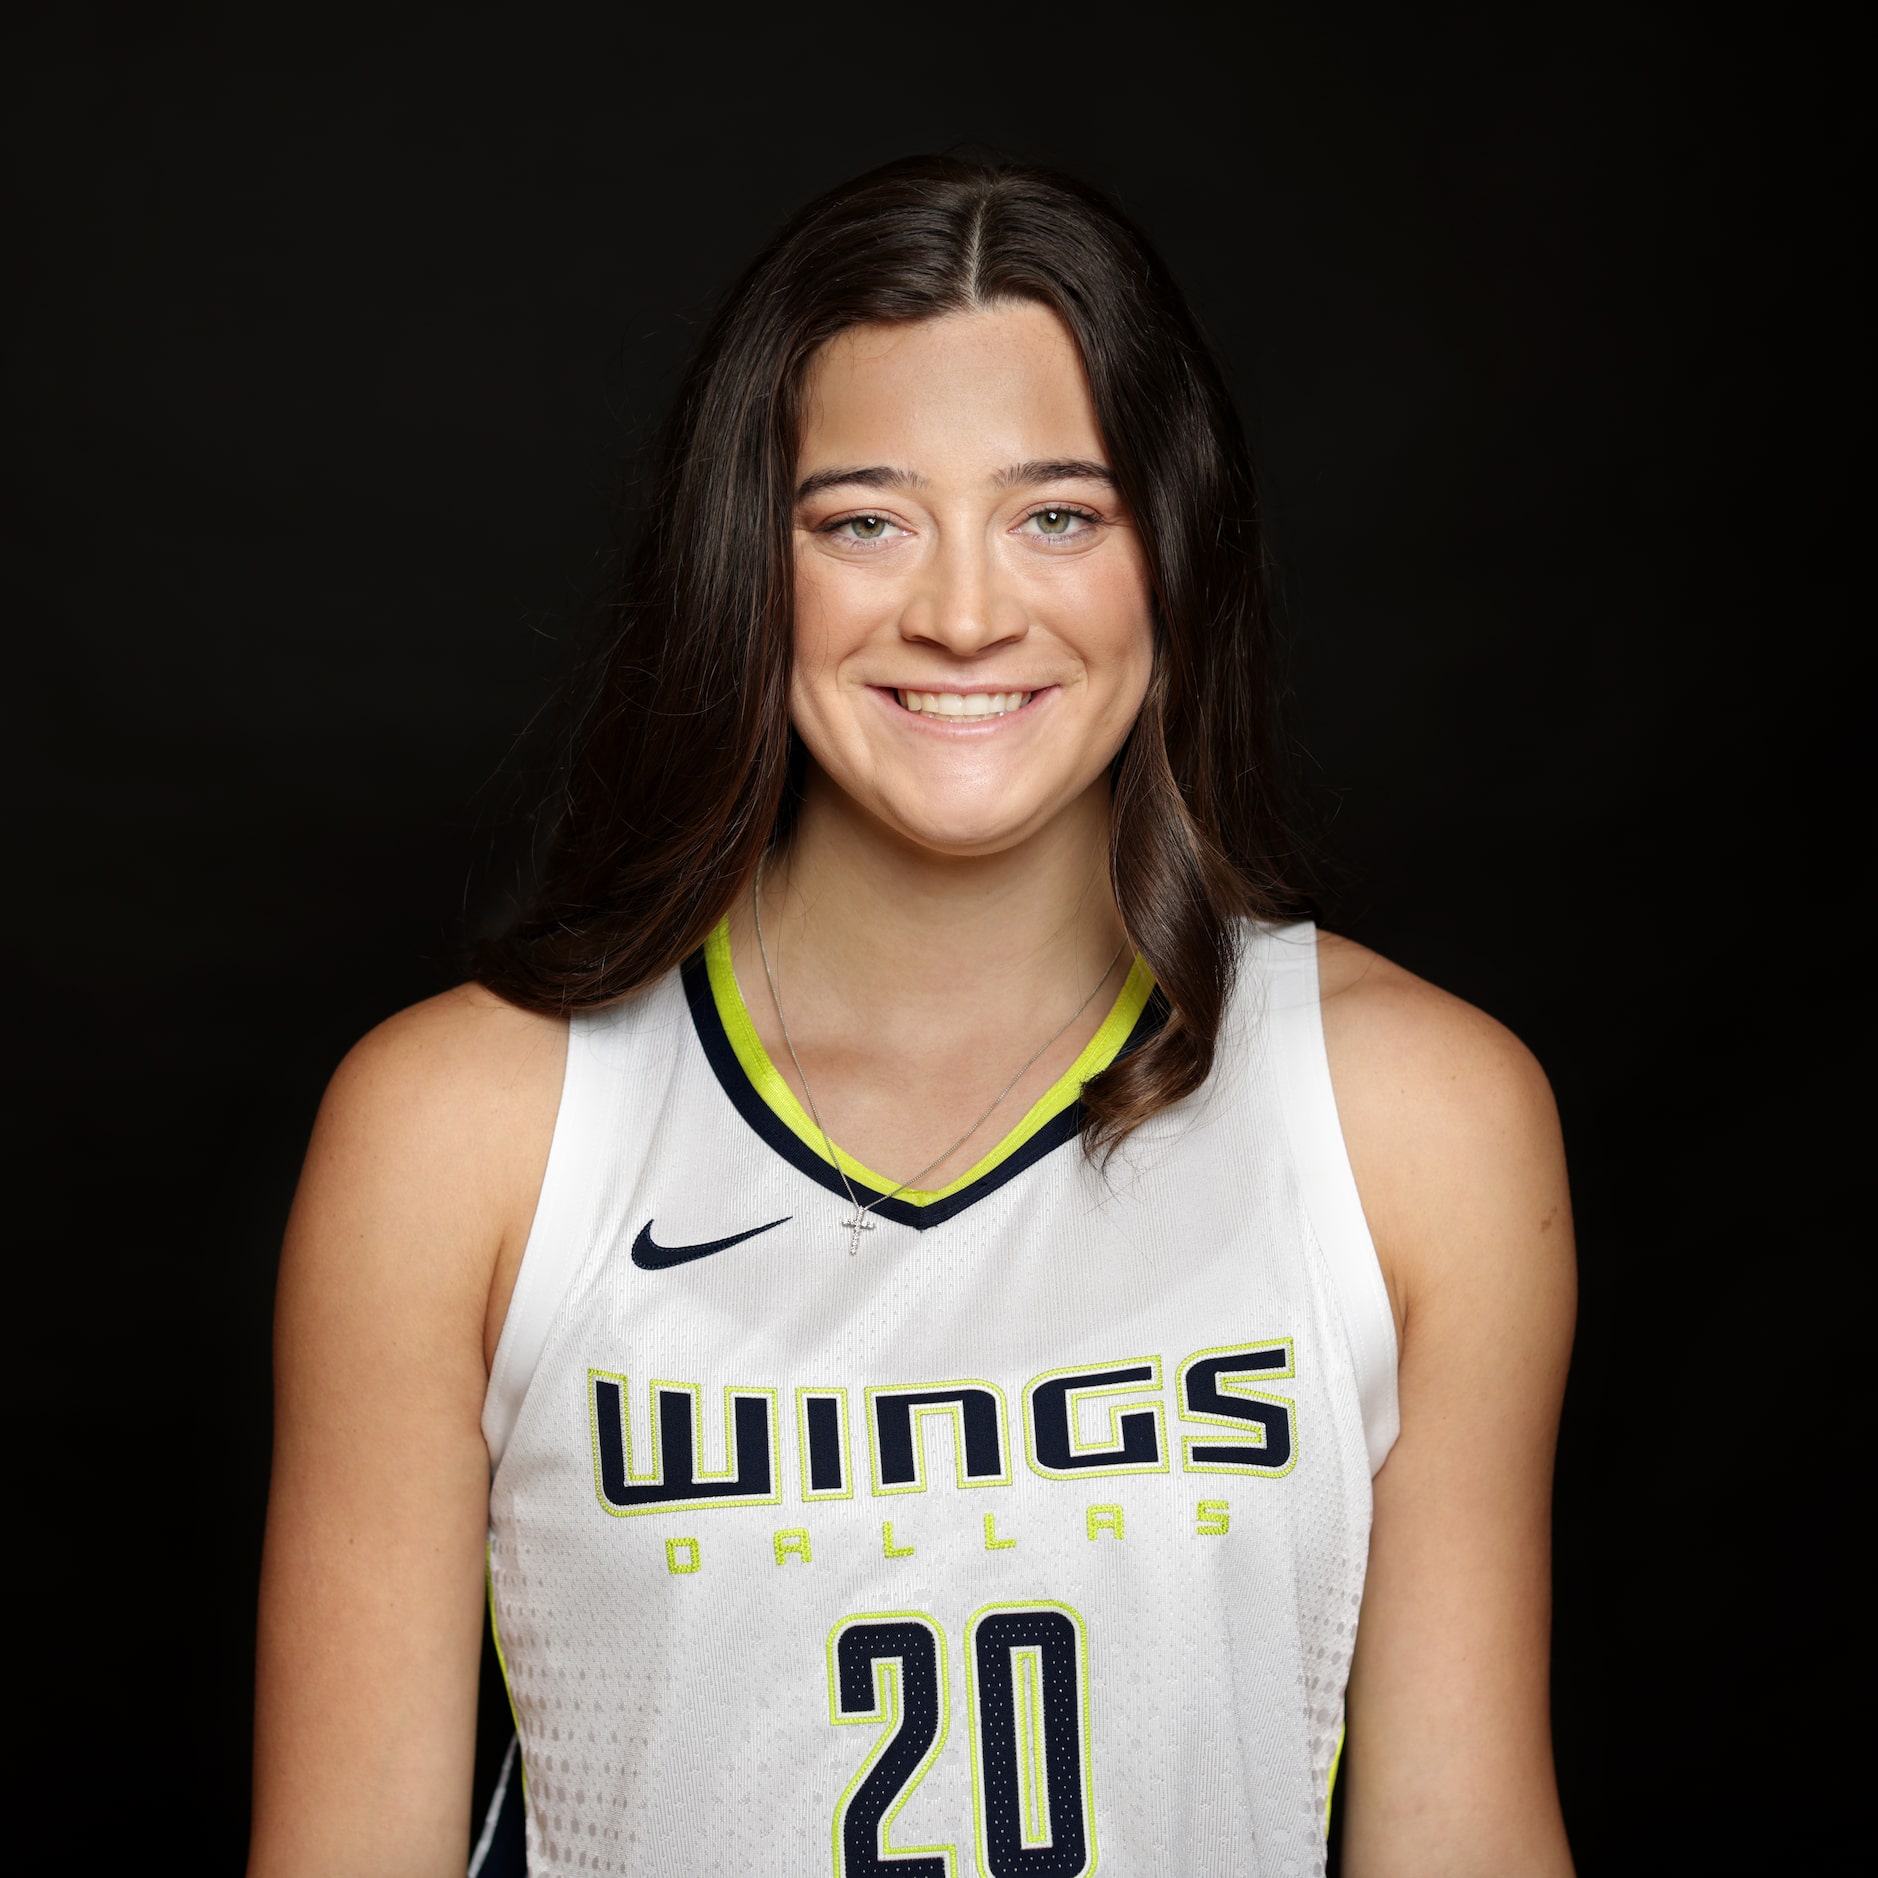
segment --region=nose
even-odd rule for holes
[[[937,645],[957,657],[972,657],[994,647],[1023,639],[1029,628],[1029,609],[1001,573],[990,544],[981,537],[948,533],[927,563],[902,612],[900,634],[907,641]]]

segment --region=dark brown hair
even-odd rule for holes
[[[1083,1090],[1085,1147],[1099,1152],[1206,1079],[1233,973],[1235,917],[1283,917],[1299,906],[1283,831],[1268,619],[1250,457],[1218,367],[1179,291],[1142,235],[1108,200],[1074,179],[1035,169],[947,156],[897,161],[837,188],[799,212],[741,278],[706,332],[667,425],[649,507],[572,741],[543,885],[533,909],[478,958],[481,982],[519,1006],[556,1013],[610,1003],[653,983],[696,948],[744,890],[767,847],[787,837],[802,757],[786,713],[792,622],[792,526],[798,389],[818,347],[861,323],[916,321],[1011,299],[1041,303],[1059,315],[1080,348],[1113,472],[1143,540],[1155,603],[1155,656],[1148,697],[1112,771],[1111,882],[1129,936],[1156,974],[1165,1022]]]

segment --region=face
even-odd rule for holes
[[[797,474],[792,721],[817,766],[853,802],[915,844],[954,855],[992,854],[1021,844],[1103,780],[1144,699],[1152,662],[1151,598],[1141,540],[1113,482],[1080,358],[1068,331],[1049,309],[1020,302],[918,323],[854,328],[823,347],[806,380]]]

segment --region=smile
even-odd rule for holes
[[[955,719],[977,719],[997,717],[1022,709],[1035,694],[1027,691],[958,693],[896,690],[894,694],[902,708],[914,714]]]

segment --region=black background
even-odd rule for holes
[[[1559,1472],[1556,1720],[1564,1805],[1583,1872],[1825,1870],[1843,1845],[1832,1695],[1852,1582],[1833,1393],[1854,1362],[1846,1088],[1859,849],[1834,828],[1856,702],[1845,647],[1868,384],[1854,346],[1851,51],[1799,9],[1755,21],[1700,9],[1088,4],[1020,9],[517,7],[57,7],[15,22],[3,67],[16,233],[8,396],[8,658],[35,681],[13,704],[13,1015],[22,1021],[11,1457],[27,1842],[82,1869],[112,1842],[188,1846],[190,1870],[235,1871],[244,1845],[254,1586],[267,1479],[270,1300],[278,1236],[321,1083],[351,1040],[391,1010],[453,982],[462,939],[498,920],[524,843],[528,764],[514,743],[550,698],[614,537],[621,480],[715,294],[799,200],[877,160],[969,140],[1069,166],[1113,188],[1160,243],[1228,360],[1260,458],[1335,924],[1498,1015],[1534,1047],[1555,1079],[1573,1159],[1584,1299]]]

